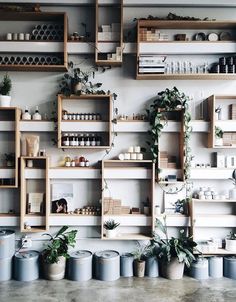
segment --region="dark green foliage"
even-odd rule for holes
[[[226,239],[231,240],[236,240],[236,233],[235,233],[232,231],[230,231],[230,233],[226,238]]]
[[[65,258],[69,258],[68,249],[70,247],[74,247],[76,242],[75,237],[76,239],[77,230],[73,230],[66,232],[68,228],[68,226],[63,226],[54,237],[49,234],[43,234],[50,237],[50,241],[47,247],[43,250],[42,254],[45,262],[50,264],[59,262],[58,261],[60,256],[64,256]]]
[[[156,227],[166,236],[163,240],[155,231],[153,242],[156,246],[155,250],[157,255],[162,261],[166,262],[170,262],[172,258],[176,258],[177,256],[179,263],[183,262],[189,267],[193,260],[195,260],[194,251],[197,245],[197,243],[193,241],[192,237],[188,237],[185,232],[185,230],[180,230],[179,238],[171,237],[169,240],[166,223],[166,219],[164,216],[164,224],[158,219],[156,219]]]
[[[0,85],[0,94],[3,95],[9,95],[12,88],[12,82],[8,74],[5,74],[3,80]]]
[[[113,230],[117,228],[120,224],[121,223],[116,223],[113,219],[109,219],[111,220],[108,220],[104,222],[104,228],[107,230]]]
[[[223,138],[223,130],[219,127],[215,126],[215,137],[219,138]]]
[[[148,245],[142,244],[138,241],[136,243],[136,247],[134,251],[131,253],[133,254],[135,259],[139,261],[143,260],[147,257],[153,255],[153,251],[154,247],[153,245],[149,244]]]

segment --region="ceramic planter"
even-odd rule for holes
[[[115,229],[111,230],[107,230],[106,228],[106,238],[115,238],[117,234],[117,230]]]
[[[183,277],[184,267],[184,262],[179,263],[178,258],[172,258],[170,262],[166,262],[162,261],[161,264],[161,275],[166,278],[171,280],[175,280],[180,279]]]
[[[10,107],[11,103],[11,96],[5,95],[0,95],[0,107]]]
[[[60,255],[59,260],[57,263],[49,264],[51,263],[45,263],[45,261],[43,265],[44,267],[44,277],[49,280],[55,281],[63,279],[65,275],[66,259],[65,257],[61,256]]]
[[[215,137],[215,146],[223,146],[223,138],[219,138]]]
[[[138,259],[134,260],[134,275],[137,277],[144,277],[145,269],[145,261],[143,260],[136,260]]]
[[[226,250],[231,252],[236,253],[236,240],[234,240],[226,239],[225,242],[226,240],[226,244],[225,248]]]

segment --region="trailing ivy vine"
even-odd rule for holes
[[[187,184],[190,178],[190,170],[192,157],[191,153],[190,142],[190,136],[192,131],[192,127],[190,126],[191,116],[188,111],[188,107],[189,97],[183,93],[179,91],[175,86],[171,89],[166,89],[158,93],[157,97],[150,106],[150,107],[147,111],[148,118],[151,128],[148,132],[150,136],[150,141],[147,142],[149,146],[152,157],[153,162],[157,163],[157,168],[156,173],[160,172],[158,160],[159,148],[159,143],[163,128],[168,122],[168,114],[172,111],[183,110],[184,137],[183,151],[184,157],[183,169],[184,171],[184,178]]]

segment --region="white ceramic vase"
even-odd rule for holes
[[[106,230],[106,238],[115,238],[117,234],[117,230],[115,229],[111,229],[113,230]]]
[[[226,243],[225,249],[228,251],[235,253],[236,253],[236,240],[225,239]]]
[[[11,96],[5,95],[0,95],[0,107],[10,107],[11,105]]]
[[[223,138],[219,138],[215,137],[215,146],[223,146]]]

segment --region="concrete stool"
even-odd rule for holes
[[[232,256],[233,257],[224,257],[224,276],[228,278],[235,279],[236,279],[236,257]]]

